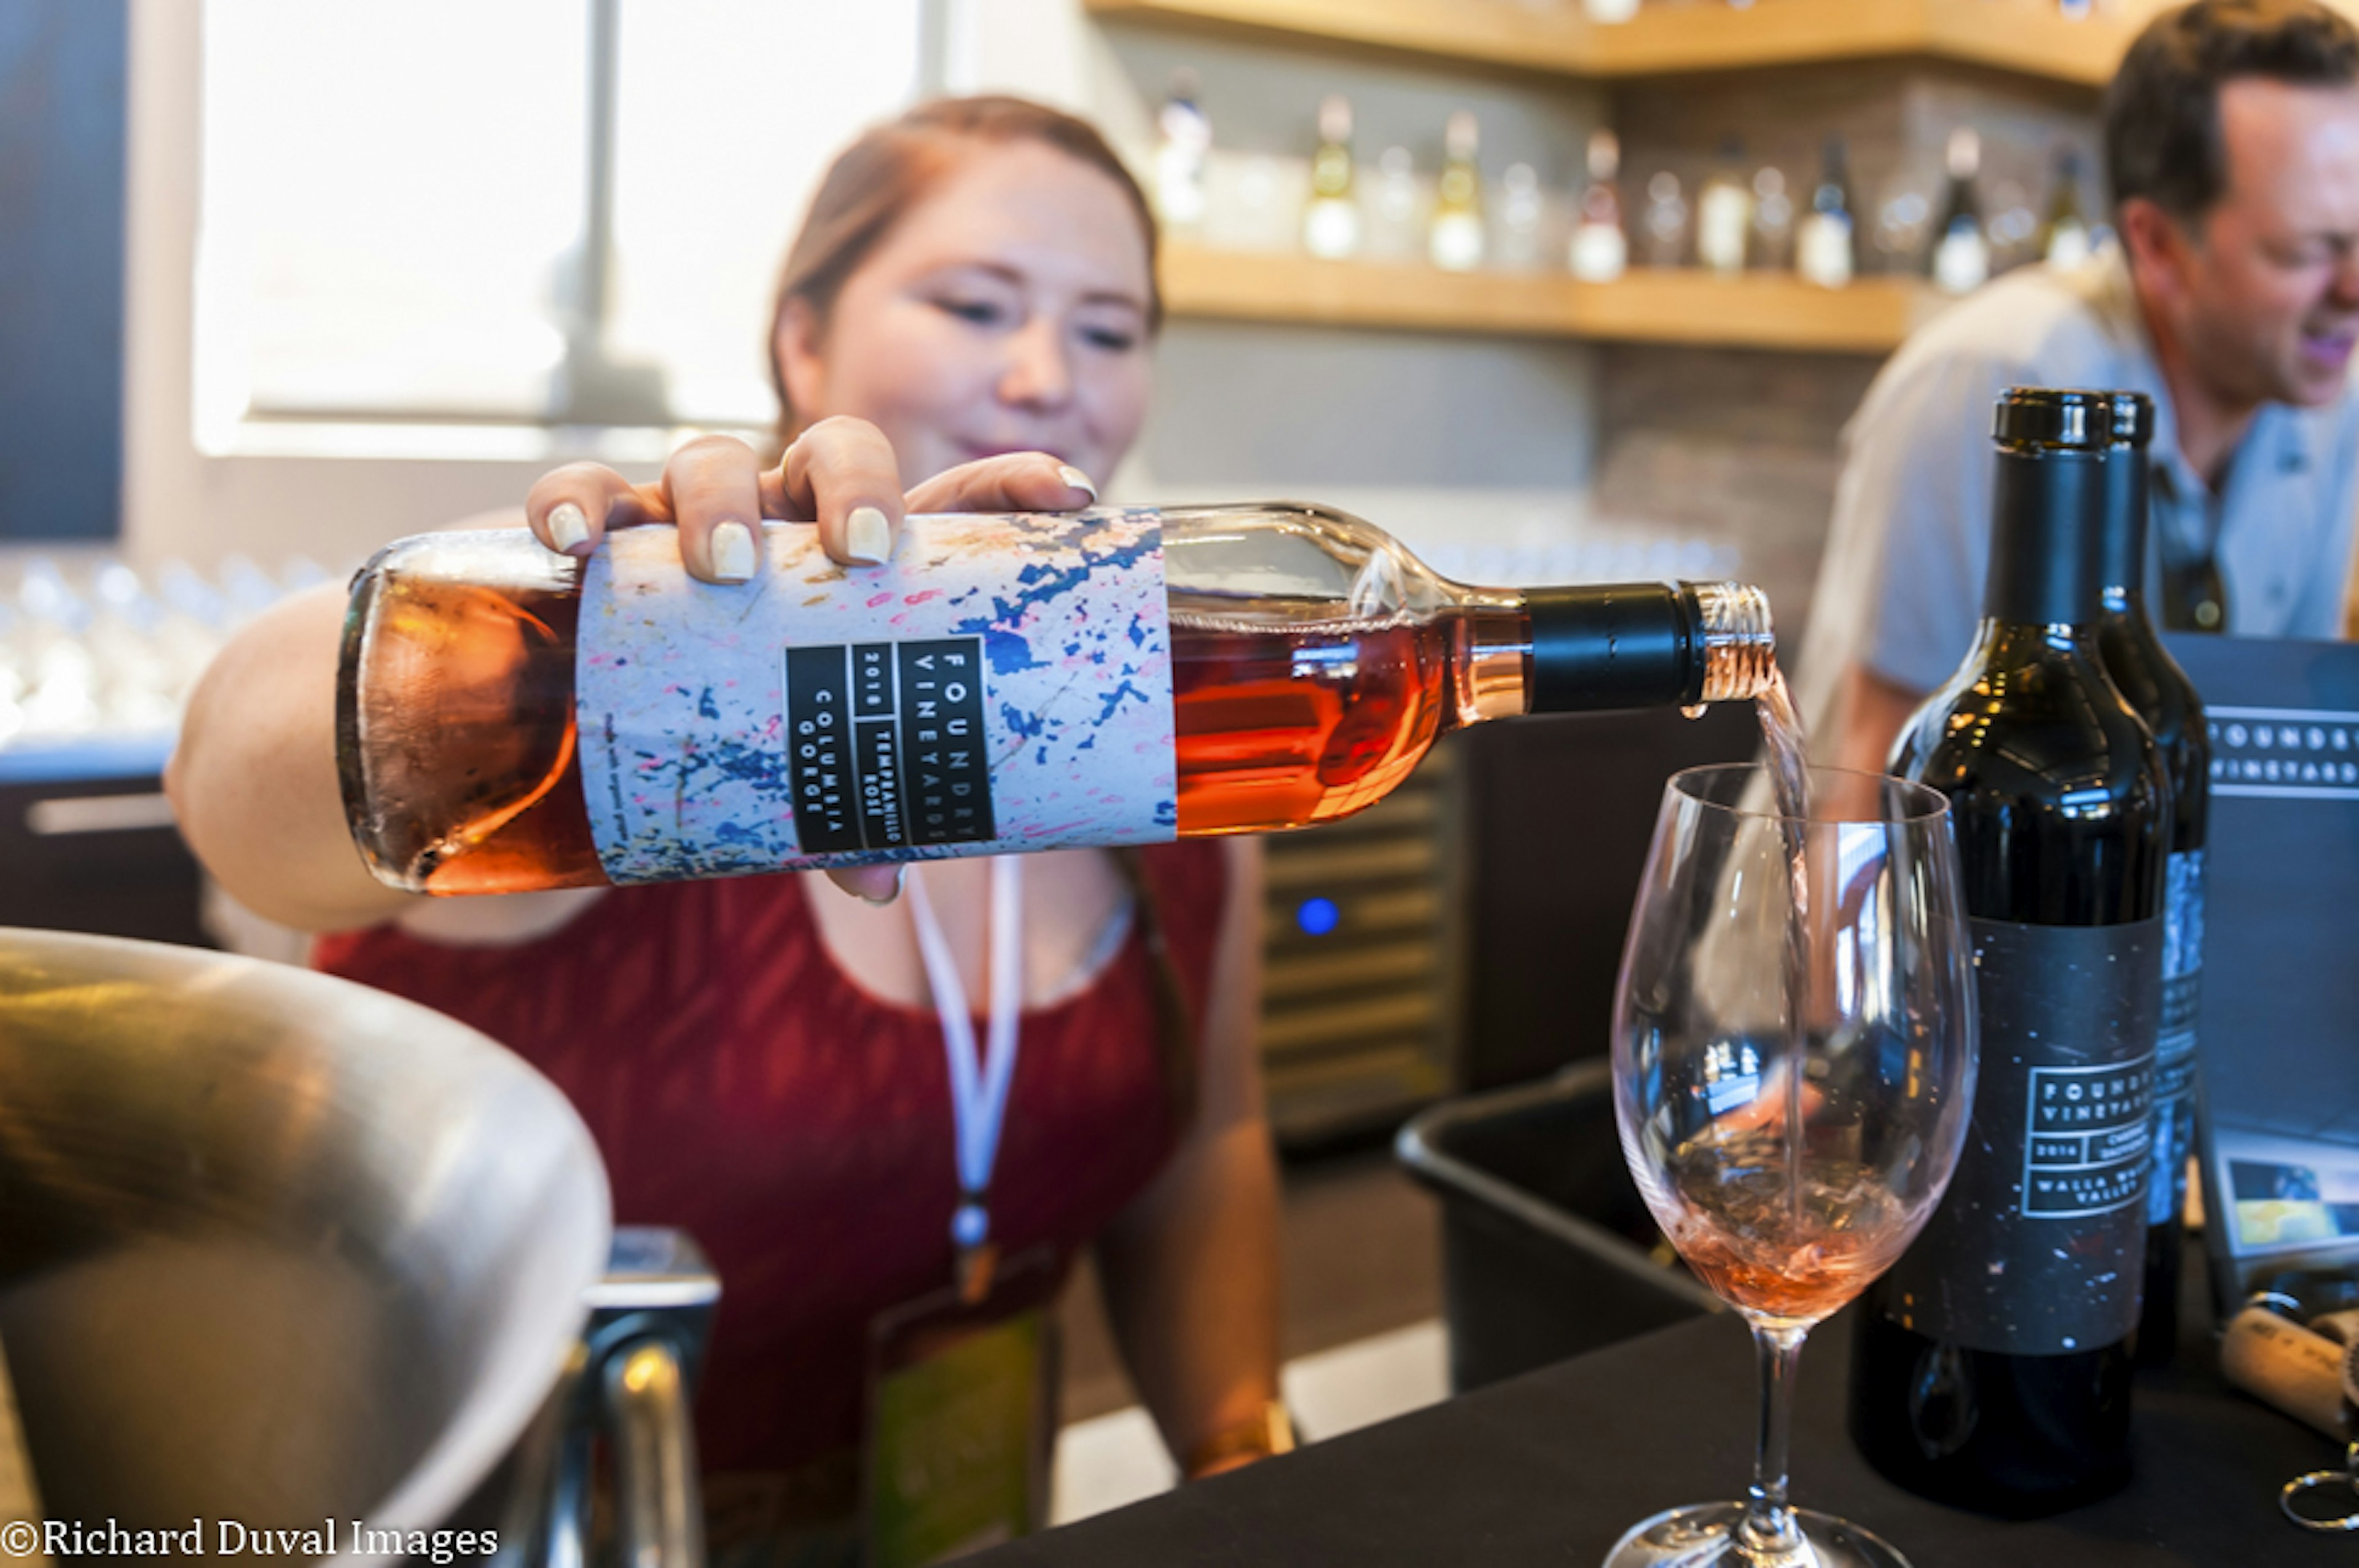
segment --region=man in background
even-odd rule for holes
[[[2133,44],[2104,100],[2104,155],[2120,241],[2073,270],[2029,267],[1985,288],[1911,338],[1878,376],[1843,436],[1844,464],[1801,665],[1804,710],[1820,760],[1879,772],[1906,718],[1962,660],[1979,621],[1990,531],[1992,406],[2001,390],[2017,384],[2140,390],[2157,402],[2147,601],[2167,628],[2262,636],[2339,636],[2359,490],[2359,400],[2347,373],[2359,330],[2359,30],[2317,0],[2200,0],[2159,16]]]

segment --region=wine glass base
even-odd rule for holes
[[[1764,1554],[1741,1541],[1737,1533],[1746,1510],[1741,1502],[1692,1505],[1670,1510],[1640,1522],[1617,1541],[1603,1568],[1910,1568],[1907,1559],[1872,1532],[1843,1519],[1813,1510],[1796,1509],[1793,1514],[1803,1539],[1799,1550]]]

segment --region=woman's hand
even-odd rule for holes
[[[827,555],[845,566],[875,566],[889,558],[902,520],[910,512],[1062,511],[1088,505],[1097,495],[1087,475],[1045,453],[1011,454],[959,465],[903,493],[895,453],[881,430],[864,421],[839,416],[817,423],[794,442],[777,469],[763,470],[754,449],[732,437],[712,436],[690,441],[672,455],[658,482],[636,486],[610,469],[589,463],[570,464],[540,478],[527,498],[527,524],[547,546],[577,557],[592,551],[607,529],[649,524],[676,524],[683,563],[691,576],[717,585],[742,582],[751,577],[757,558],[754,531],[762,519],[814,523]]]
[[[527,524],[545,546],[564,555],[587,555],[610,528],[665,523],[678,527],[682,561],[692,577],[716,584],[743,583],[752,576],[757,557],[755,531],[762,519],[815,523],[825,553],[846,567],[876,566],[890,557],[901,522],[911,512],[1062,511],[1091,504],[1098,492],[1087,475],[1045,453],[1010,454],[957,466],[902,493],[895,452],[880,429],[864,421],[839,416],[816,423],[789,447],[777,469],[763,470],[754,449],[734,438],[712,436],[690,441],[672,455],[656,484],[641,486],[600,465],[581,462],[554,470],[536,482],[527,501]],[[900,891],[901,869],[884,865],[830,871],[837,885],[873,903],[889,902]]]

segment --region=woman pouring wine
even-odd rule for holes
[[[1277,1397],[1276,1187],[1255,1059],[1259,902],[1256,861],[1244,841],[1027,856],[929,862],[908,874],[879,867],[835,873],[861,899],[841,897],[816,873],[430,902],[382,886],[355,858],[339,791],[332,726],[342,595],[319,592],[257,621],[220,656],[193,701],[168,782],[190,841],[229,892],[259,913],[324,935],[315,963],[439,1007],[516,1049],[565,1088],[599,1138],[621,1220],[680,1225],[706,1247],[726,1291],[697,1412],[713,1548],[740,1561],[850,1562],[864,1532],[853,1518],[867,1473],[872,1561],[921,1552],[929,1531],[1006,1532],[1036,1510],[1043,1425],[1035,1316],[1084,1247],[1099,1260],[1116,1336],[1169,1445],[1190,1476],[1233,1467],[1286,1444]],[[1088,503],[1140,430],[1158,319],[1152,221],[1135,184],[1091,126],[1033,103],[988,98],[929,103],[859,138],[832,166],[786,260],[770,340],[785,450],[775,466],[726,438],[685,445],[651,486],[582,463],[547,474],[527,498],[526,521],[549,549],[586,557],[611,529],[669,526],[692,578],[726,584],[753,575],[762,518],[805,520],[830,558],[854,572],[886,559],[908,512],[1058,511]],[[1012,1410],[1016,1517],[972,1516],[875,1484],[962,1416],[938,1395],[948,1344],[969,1346],[963,1375]]]
[[[1036,1316],[1082,1246],[1096,1243],[1116,1325],[1147,1401],[1189,1474],[1211,1473],[1285,1445],[1274,1393],[1273,1180],[1255,1068],[1256,876],[1244,852],[1167,840],[1311,823],[1379,799],[1449,728],[1526,712],[1751,698],[1774,669],[1760,593],[1731,584],[1489,590],[1444,582],[1370,524],[1298,503],[1055,517],[1085,503],[1139,429],[1158,310],[1151,223],[1136,187],[1086,125],[1009,99],[929,105],[856,143],[829,174],[786,266],[771,334],[786,447],[774,469],[733,440],[690,442],[648,487],[590,464],[546,475],[527,501],[531,535],[446,535],[389,548],[357,581],[349,612],[331,597],[291,607],[236,642],[199,693],[170,780],[191,840],[231,891],[263,912],[322,931],[321,964],[439,1005],[517,1047],[571,1091],[601,1136],[625,1217],[664,1218],[704,1238],[730,1290],[702,1417],[711,1497],[747,1500],[723,1537],[833,1530],[863,1493],[871,1562],[919,1561],[1023,1527],[1039,1493],[1045,1357]],[[865,904],[766,871],[824,865]],[[927,519],[897,546],[906,511],[1033,514]],[[419,905],[412,890],[529,894]],[[1065,852],[944,861],[1009,844]]]

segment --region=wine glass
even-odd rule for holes
[[[1924,786],[1866,774],[1810,769],[1806,801],[1783,813],[1767,771],[1734,765],[1688,770],[1669,782],[1617,982],[1613,1062],[1617,1122],[1626,1161],[1653,1216],[1692,1271],[1749,1321],[1761,1369],[1762,1408],[1754,1483],[1745,1501],[1687,1506],[1640,1522],[1615,1545],[1606,1567],[1906,1568],[1906,1560],[1870,1532],[1841,1519],[1788,1507],[1787,1446],[1795,1365],[1807,1330],[1849,1301],[1901,1255],[1939,1202],[1966,1132],[1974,1074],[1975,1028],[1971,949],[1946,800]]]

